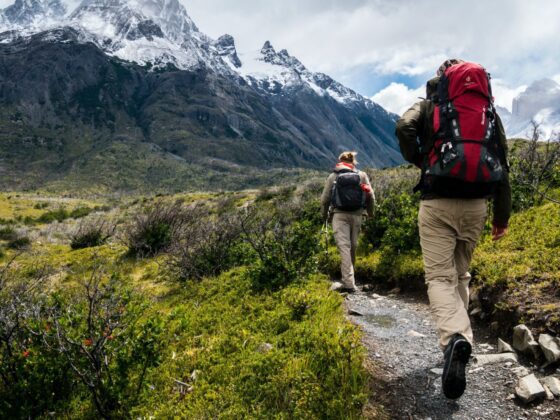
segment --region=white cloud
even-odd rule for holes
[[[494,96],[496,105],[500,106],[507,109],[511,112],[513,99],[526,90],[527,86],[523,85],[518,87],[512,87],[500,79],[493,79],[492,84],[493,96]]]
[[[225,32],[231,33],[236,39],[240,50],[258,49],[267,38],[278,48],[286,48],[312,70],[326,72],[340,79],[359,66],[368,66],[373,74],[432,75],[443,58],[454,56],[482,63],[496,76],[513,84],[522,84],[560,72],[560,45],[557,41],[557,30],[560,17],[560,2],[553,0],[530,2],[523,0],[475,0],[467,2],[446,2],[443,8],[440,0],[399,1],[377,0],[288,0],[281,2],[265,2],[259,0],[184,0],[187,8],[202,30],[215,37]]]
[[[419,101],[419,97],[425,97],[425,87],[420,87],[416,89],[410,89],[405,85],[401,83],[393,83],[374,95],[371,99],[388,110],[401,116],[410,106]]]
[[[257,0],[180,0],[202,31],[215,38],[225,33],[233,34],[240,52],[257,50],[269,39],[277,49],[286,48],[312,70],[324,72],[349,84],[364,86],[363,79],[394,75],[430,77],[444,57],[459,57],[484,64],[493,75],[511,86],[527,84],[534,80],[560,73],[560,43],[558,39],[558,23],[560,19],[560,1],[554,0],[527,1],[523,0],[473,0],[466,2],[446,2],[443,8],[440,0],[299,0],[268,1]],[[0,0],[0,5],[6,6],[15,0]],[[356,72],[357,67],[368,71]],[[360,78],[359,84],[351,77]],[[75,0],[62,0],[68,3]]]
[[[552,77],[552,78],[556,83],[560,84],[560,74],[557,74]]]
[[[386,109],[399,115],[401,115],[413,104],[421,98],[425,97],[425,87],[421,86],[416,89],[412,89],[401,83],[393,82],[370,98],[382,106]],[[511,112],[513,99],[526,90],[527,86],[523,85],[518,87],[512,87],[507,84],[501,79],[493,79],[492,84],[493,94],[495,99],[496,105],[505,108]]]

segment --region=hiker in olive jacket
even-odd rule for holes
[[[438,70],[436,78],[427,83],[427,98],[413,105],[397,123],[396,132],[403,158],[422,169],[421,181],[415,190],[421,191],[421,201],[418,219],[425,274],[431,311],[436,321],[445,361],[441,387],[448,398],[455,399],[462,395],[466,387],[465,370],[472,350],[473,334],[468,314],[470,274],[468,270],[476,244],[479,239],[486,221],[488,212],[487,199],[493,199],[492,237],[495,241],[506,235],[511,211],[511,192],[508,173],[506,136],[501,122],[494,109],[489,76],[481,65],[454,59],[445,61]],[[469,136],[476,132],[483,137]]]
[[[352,292],[356,291],[356,287],[354,275],[354,268],[357,244],[363,218],[365,213],[372,218],[373,214],[375,197],[368,177],[366,173],[356,169],[355,165],[357,164],[355,152],[345,152],[340,155],[339,161],[334,170],[327,179],[324,188],[321,199],[321,208],[323,220],[327,221],[328,217],[332,218],[332,225],[335,239],[341,258],[342,287],[340,291]],[[355,210],[344,210],[336,207],[333,202],[333,188],[339,174],[353,172],[359,174],[360,187],[363,192],[365,201],[362,208]]]

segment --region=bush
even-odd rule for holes
[[[115,226],[104,220],[98,218],[85,221],[82,222],[77,229],[71,236],[71,248],[75,250],[91,247],[96,247],[102,245],[114,234]]]
[[[249,244],[257,256],[257,261],[248,269],[254,285],[258,289],[268,288],[274,290],[285,286],[296,279],[303,279],[317,270],[317,256],[320,244],[317,226],[306,220],[294,222],[292,210],[287,205],[282,208],[269,209],[265,208],[251,210],[243,221],[242,226],[245,241]]]
[[[406,251],[419,249],[420,245],[417,217],[418,217],[418,196],[411,196],[410,194],[401,192],[388,195],[386,198],[379,202],[374,217],[367,220],[363,225],[364,237],[367,244],[374,248],[381,247],[388,251],[392,251],[398,253]]]
[[[39,223],[43,223],[47,224],[56,221],[61,222],[68,218],[69,218],[69,214],[67,210],[63,208],[60,208],[56,210],[48,211],[44,213],[35,220]]]
[[[560,195],[558,190],[560,186],[560,142],[558,138],[549,140],[545,142],[541,141],[539,124],[533,122],[533,132],[531,141],[518,141],[514,143],[510,155],[510,179],[512,190],[512,203],[515,211],[521,211],[537,205],[543,204],[544,200],[550,200],[560,204]]]
[[[0,240],[2,240],[11,241],[17,238],[17,233],[14,228],[14,227],[9,225],[7,226],[3,226],[0,230]]]
[[[8,242],[7,247],[14,250],[23,250],[27,249],[31,247],[31,241],[28,237],[24,236],[18,236]]]
[[[173,245],[171,252],[170,264],[171,270],[178,278],[185,280],[191,279],[200,280],[205,277],[217,275],[231,268],[242,265],[248,262],[250,258],[248,251],[241,240],[241,226],[238,214],[225,214],[215,220],[200,215],[195,223],[187,223],[180,232],[180,237]]]
[[[156,255],[169,250],[175,241],[179,239],[182,229],[188,224],[194,224],[199,222],[205,213],[201,208],[191,208],[187,210],[179,203],[168,204],[160,201],[143,212],[137,214],[133,217],[133,221],[126,227],[124,235],[124,241],[128,248],[131,255],[141,257],[147,257]]]
[[[163,323],[159,316],[153,316],[145,321],[140,321],[140,317],[146,307],[146,303],[125,287],[116,276],[108,277],[97,267],[83,284],[81,289],[71,295],[53,295],[47,314],[47,323],[53,327],[43,333],[43,341],[63,355],[70,365],[70,372],[79,383],[89,392],[98,415],[104,418],[123,418],[138,401],[140,395],[144,390],[145,379],[149,369],[158,365],[161,359]]]
[[[31,277],[20,275],[11,270],[10,264],[1,269],[0,276],[0,418],[36,418],[56,409],[60,403],[66,401],[72,389],[72,379],[67,373],[70,367],[66,359],[52,347],[46,346],[41,334],[52,326],[43,318],[46,301],[40,293],[48,273],[46,269],[33,270]]]

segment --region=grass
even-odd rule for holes
[[[144,259],[127,258],[127,249],[117,241],[91,248],[72,250],[67,240],[54,243],[33,241],[31,250],[18,255],[11,268],[21,279],[32,278],[37,271],[45,270],[48,276],[45,292],[60,291],[73,292],[80,289],[79,283],[98,267],[119,278],[150,302],[143,316],[144,321],[157,317],[163,318],[164,332],[160,339],[162,348],[160,365],[146,373],[146,382],[137,403],[128,414],[133,417],[182,418],[360,418],[371,394],[372,379],[365,366],[366,354],[360,342],[361,332],[344,318],[343,298],[330,290],[326,275],[316,275],[297,281],[278,291],[256,290],[247,268],[243,267],[197,282],[179,282],[172,278],[166,268],[167,255]],[[91,417],[94,409],[83,388],[55,409],[57,416],[72,418]],[[187,205],[199,201],[210,203],[210,212],[219,212],[224,193],[194,193],[160,197],[156,199],[172,202],[179,199]],[[117,217],[125,222],[134,209],[151,203],[153,198],[140,198],[123,201]],[[256,198],[257,191],[226,194],[229,206],[239,207]],[[45,212],[52,207],[34,208],[44,197],[25,196],[24,208]],[[7,263],[18,251],[7,249],[0,262]],[[50,229],[50,225],[34,225],[28,229],[39,232]],[[76,198],[73,208],[80,208],[85,201]],[[381,414],[382,408],[370,405],[368,409]],[[188,391],[180,383],[188,384]]]

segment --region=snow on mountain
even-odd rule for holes
[[[530,138],[532,134],[532,121],[537,123],[541,132],[541,138],[545,140],[560,134],[560,85],[552,79],[542,79],[535,82],[513,100],[511,114],[500,112],[505,126],[508,137],[513,137]]]
[[[56,29],[70,27],[78,31],[83,42],[92,42],[109,55],[155,68],[171,65],[186,70],[203,66],[221,74],[245,79],[248,84],[270,95],[277,95],[291,89],[309,89],[321,96],[328,96],[339,102],[350,106],[354,102],[361,102],[371,109],[382,110],[380,106],[351,90],[324,74],[311,72],[297,59],[284,50],[277,52],[268,40],[260,51],[238,54],[233,37],[225,35],[216,40],[211,39],[200,31],[178,0],[85,0],[73,10],[67,11],[60,0],[17,0],[14,4],[0,12],[0,32],[4,32],[0,42],[9,42],[16,37],[26,37],[40,32],[49,31],[55,36],[59,33]]]
[[[16,0],[14,4],[4,9],[1,14],[0,24],[5,25],[9,25],[15,28],[21,28],[39,26],[54,22],[64,17],[66,13],[66,8],[60,0]]]

